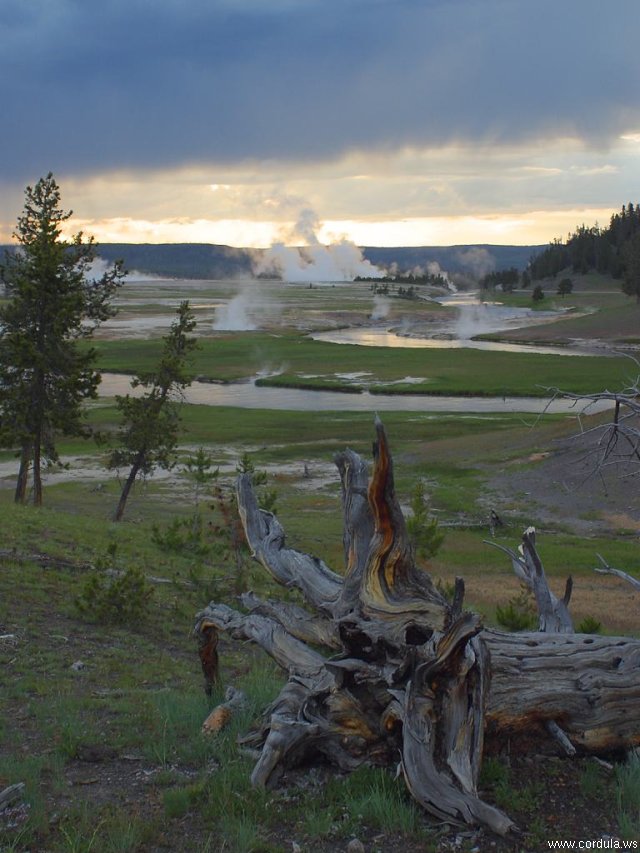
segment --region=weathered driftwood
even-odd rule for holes
[[[407,785],[414,798],[439,819],[483,824],[504,835],[514,826],[507,816],[479,799],[476,788],[486,730],[499,735],[559,727],[575,745],[595,751],[640,744],[640,641],[545,632],[512,635],[483,629],[478,615],[462,612],[463,582],[458,580],[453,604],[444,599],[425,572],[416,567],[401,511],[394,493],[392,462],[384,429],[378,421],[371,483],[361,458],[349,451],[336,458],[342,484],[344,523],[345,576],[338,575],[319,560],[286,547],[283,530],[275,516],[259,509],[247,475],[238,482],[238,503],[248,542],[255,556],[279,583],[298,589],[313,613],[302,607],[264,602],[251,593],[242,597],[249,614],[213,602],[198,615],[196,633],[204,649],[218,631],[259,644],[289,675],[288,681],[258,727],[243,742],[260,754],[251,778],[256,785],[268,785],[284,769],[320,754],[347,771],[362,763],[395,764],[399,757]],[[536,577],[543,570],[529,557]]]
[[[508,634],[486,630],[480,635],[491,656],[491,684],[487,707],[487,723],[494,729],[514,731],[532,730],[552,719],[561,726],[573,743],[589,751],[600,752],[629,748],[640,744],[640,641],[631,638],[559,633],[524,633]]]
[[[634,696],[634,670],[640,661],[635,640],[615,639],[613,647],[611,638],[596,638],[589,635],[577,637],[577,644],[571,641],[556,645],[553,661],[547,661],[545,651],[535,703],[546,709],[545,728],[568,755],[576,755],[576,744],[587,749],[614,749],[637,741],[637,721],[618,719],[629,689]],[[563,599],[558,599],[550,589],[536,546],[534,528],[530,527],[524,532],[518,554],[494,542],[489,542],[510,556],[515,574],[534,592],[539,616],[539,631],[546,633],[573,634],[574,630],[568,607],[572,589],[572,578],[568,578]],[[569,698],[563,693],[566,682],[565,664],[561,665],[558,681],[558,665],[567,654],[577,677]],[[640,589],[640,583],[629,575],[611,567],[598,555],[603,568],[595,571],[619,576]],[[493,697],[499,707],[500,718],[504,723],[510,703],[504,694],[500,696],[496,682]],[[495,653],[494,662],[497,683],[501,667],[500,657],[507,643],[501,637],[501,648]],[[537,656],[537,648],[530,633],[527,637],[527,649],[536,648],[529,656],[530,667]],[[615,730],[597,727],[597,721],[618,721]],[[522,712],[522,698],[518,695],[512,708],[517,718]],[[569,720],[570,730],[565,731],[556,720]],[[522,728],[526,718],[521,718],[520,723],[513,719],[509,725]],[[601,671],[613,670],[614,677],[604,677]],[[594,720],[593,705],[598,706],[598,715]],[[491,641],[487,632],[485,639],[490,646]],[[586,656],[580,652],[586,649]]]

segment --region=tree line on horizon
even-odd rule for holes
[[[622,280],[622,288],[624,292],[640,299],[640,204],[629,203],[621,208],[620,212],[612,215],[608,227],[579,225],[565,242],[557,238],[544,250],[532,258],[528,268],[532,281],[556,277],[560,272],[570,269],[576,274],[583,274],[593,271]]]

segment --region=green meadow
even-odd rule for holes
[[[278,371],[277,375],[261,378],[259,384],[284,387],[354,391],[367,387],[379,393],[420,393],[457,396],[549,396],[549,389],[557,388],[571,393],[589,393],[595,388],[624,389],[633,376],[633,366],[627,358],[600,356],[586,357],[489,351],[470,349],[409,349],[336,344],[312,340],[299,333],[273,334],[261,332],[241,332],[202,339],[194,360],[193,370],[198,377],[208,381],[231,382],[250,378],[262,371]],[[152,369],[160,350],[159,340],[101,341],[98,346],[100,367],[105,371],[131,373]],[[354,380],[344,380],[344,374],[365,374]],[[421,381],[401,384],[406,377],[414,377]]]
[[[290,547],[316,555],[339,573],[344,566],[340,487],[333,456],[348,446],[370,460],[374,415],[349,411],[290,411],[183,405],[180,445],[173,470],[137,484],[121,523],[111,521],[124,474],[105,468],[109,438],[119,426],[114,400],[102,397],[87,406],[87,421],[101,433],[105,442],[61,438],[62,464],[46,472],[43,508],[14,505],[12,490],[18,465],[10,449],[0,453],[0,650],[4,706],[0,722],[0,789],[24,782],[24,796],[0,822],[1,851],[225,851],[274,853],[341,850],[356,836],[370,851],[443,851],[456,833],[432,823],[409,798],[402,780],[380,768],[362,768],[349,776],[318,766],[293,774],[271,791],[255,792],[248,783],[253,762],[236,743],[275,695],[286,677],[257,650],[224,637],[220,641],[222,684],[207,698],[192,630],[197,612],[212,599],[236,606],[238,593],[249,588],[264,596],[297,600],[292,591],[279,589],[244,548],[237,554],[230,545],[227,512],[233,505],[233,484],[243,457],[264,473]],[[466,606],[480,612],[488,626],[497,626],[497,610],[522,594],[506,555],[489,544],[488,514],[497,499],[491,479],[505,469],[526,472],[582,427],[575,415],[543,414],[549,387],[577,393],[625,387],[633,377],[633,362],[624,357],[579,357],[458,350],[370,348],[313,341],[289,324],[259,331],[202,333],[193,372],[211,381],[234,382],[268,369],[282,371],[267,382],[359,390],[341,374],[362,373],[361,388],[416,392],[416,385],[390,385],[408,377],[422,377],[419,393],[541,396],[539,415],[417,413],[398,408],[383,415],[394,456],[397,495],[408,508],[418,480],[424,483],[430,511],[446,534],[442,548],[426,566],[444,590],[460,575],[466,579]],[[491,757],[482,780],[484,796],[508,809],[526,833],[514,844],[484,837],[461,841],[463,850],[492,843],[496,853],[537,850],[554,829],[553,785],[540,782],[557,777],[564,795],[579,803],[588,829],[632,833],[638,828],[628,793],[639,777],[634,767],[618,782],[584,758],[575,760],[570,773],[554,761],[517,772],[514,764]],[[595,500],[593,533],[576,532],[575,519],[562,516],[538,526],[540,552],[553,588],[560,595],[569,572],[574,577],[574,621],[592,618],[606,634],[637,633],[637,614],[623,586],[594,574],[598,552],[626,571],[637,571],[637,528],[605,527]],[[334,289],[296,290],[288,311],[321,327],[335,313],[346,323],[365,312],[371,297],[354,285],[340,302]],[[157,331],[151,339],[97,339],[100,369],[128,373],[153,369],[160,345]],[[515,549],[524,526],[536,524],[530,494],[501,495],[504,523],[494,541]],[[218,737],[205,738],[199,729],[229,684],[246,692],[247,705]],[[218,475],[200,492],[184,465],[202,447]],[[143,313],[167,312],[146,287],[133,295],[144,295]],[[229,298],[231,283],[211,284],[210,298]],[[394,315],[414,308],[392,302]],[[135,316],[134,296],[125,310]],[[597,299],[585,285],[583,298]],[[602,416],[582,420],[596,426]]]

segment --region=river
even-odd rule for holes
[[[352,394],[328,391],[316,391],[258,386],[252,381],[226,384],[195,382],[185,390],[185,402],[215,406],[226,406],[251,409],[276,409],[296,411],[346,411],[367,412],[396,411],[418,412],[505,413],[517,412],[541,414],[545,411],[549,413],[578,413],[584,409],[584,404],[578,404],[574,401],[560,399],[550,402],[546,399],[523,397],[456,397],[429,395],[409,395],[371,394],[367,392]],[[120,374],[104,373],[100,389],[101,396],[110,397],[131,392],[130,377]],[[593,412],[608,408],[610,403],[596,407],[591,406],[588,411]]]
[[[368,412],[385,411],[495,413],[523,412],[530,413],[555,412],[576,412],[580,410],[574,401],[557,400],[550,404],[547,399],[520,397],[460,397],[428,395],[352,394],[320,390],[314,391],[256,386],[254,380],[229,384],[195,382],[186,390],[185,397],[188,402],[213,406],[227,406],[240,408],[303,411],[351,411]],[[536,312],[528,308],[503,306],[498,303],[480,303],[474,293],[461,293],[439,298],[440,302],[448,307],[456,307],[457,311],[428,324],[428,329],[408,325],[397,330],[388,327],[382,318],[377,325],[345,328],[313,333],[313,339],[340,344],[413,348],[473,348],[477,349],[584,356],[603,354],[581,348],[567,347],[531,346],[473,340],[472,335],[547,322],[558,317],[558,312]],[[106,373],[103,377],[100,394],[105,397],[130,392],[129,376]],[[168,325],[172,318],[166,315],[121,320],[130,325],[133,331],[145,337],[154,326]],[[258,297],[251,290],[254,301]]]
[[[476,340],[475,336],[550,323],[565,315],[568,309],[549,311],[535,311],[527,307],[506,306],[498,302],[480,302],[475,292],[454,294],[434,300],[449,308],[456,308],[455,313],[448,313],[444,316],[435,315],[427,322],[407,318],[399,326],[391,327],[382,321],[369,326],[353,327],[318,332],[311,335],[315,340],[339,344],[401,348],[459,349],[464,348],[489,351],[584,356],[603,355],[602,349],[576,346],[556,346],[529,344],[519,344],[497,341]]]
[[[517,344],[495,341],[485,341],[468,338],[446,337],[414,337],[395,330],[372,326],[368,327],[348,328],[315,333],[310,336],[315,340],[338,344],[353,344],[361,346],[403,348],[457,349],[465,348],[489,351],[544,354],[588,357],[605,355],[609,353],[578,347],[566,347]]]

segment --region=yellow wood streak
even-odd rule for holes
[[[379,738],[379,733],[373,731],[371,727],[363,715],[358,703],[351,697],[345,694],[332,694],[327,701],[330,712],[330,718],[339,730],[349,735],[356,735],[372,742]]]
[[[378,600],[386,599],[381,582],[381,573],[388,589],[392,591],[395,580],[395,561],[389,558],[395,539],[395,534],[390,511],[385,494],[390,472],[391,461],[384,431],[379,428],[378,433],[377,450],[374,468],[369,488],[369,501],[374,515],[376,548],[375,553],[371,555],[368,570],[368,577],[371,582],[375,581],[375,590],[374,597]]]

